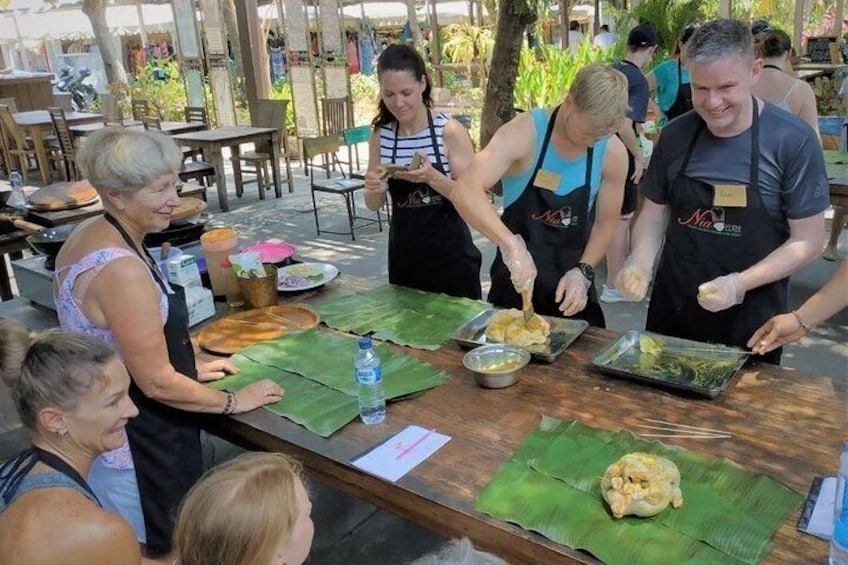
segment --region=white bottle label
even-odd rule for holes
[[[371,385],[379,383],[382,381],[382,372],[380,366],[367,369],[356,369],[355,374],[357,383],[367,385]]]

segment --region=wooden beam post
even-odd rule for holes
[[[804,0],[795,0],[795,11],[793,23],[793,37],[792,44],[794,45],[799,56],[804,52],[805,46],[801,45],[801,35],[803,30],[804,14],[804,7],[805,3]]]
[[[173,0],[171,4],[174,17],[174,25],[176,33],[176,44],[178,55],[185,80],[188,105],[198,107],[206,107],[204,86],[203,67],[203,53],[200,36],[198,31],[196,14],[193,0]]]
[[[732,13],[732,0],[720,0],[718,12],[720,18],[730,18]]]
[[[271,90],[269,58],[266,46],[265,33],[258,16],[257,5],[257,0],[240,0],[235,3],[240,46],[242,54],[250,54],[243,60],[244,86],[251,117],[256,115],[258,99],[269,99]]]
[[[837,0],[836,4],[833,33],[836,35],[838,43],[841,43],[842,33],[842,26],[844,15],[844,0]]]
[[[232,90],[232,84],[228,64],[228,55],[226,47],[226,36],[223,24],[219,0],[199,0],[203,20],[203,33],[206,44],[206,57],[208,70],[218,126],[234,126],[237,122]]]

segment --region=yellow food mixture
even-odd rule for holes
[[[538,315],[534,314],[529,320],[525,322],[523,312],[517,309],[497,310],[492,316],[485,333],[487,340],[495,342],[504,343],[521,347],[544,343],[550,338],[550,326],[548,322]]]
[[[667,458],[646,453],[634,452],[626,455],[608,467],[600,484],[603,497],[609,505],[614,517],[620,518],[626,515],[633,515],[641,517],[649,517],[660,513],[670,504],[675,508],[682,506],[683,500],[680,484],[680,474],[676,465]]]

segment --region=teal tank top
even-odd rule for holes
[[[504,207],[508,207],[520,197],[528,183],[538,161],[541,148],[548,125],[549,113],[547,108],[538,108],[530,111],[534,121],[536,133],[533,163],[527,170],[516,175],[507,175],[502,178]],[[544,160],[543,168],[561,174],[561,182],[554,194],[562,196],[567,195],[584,183],[586,171],[586,156],[584,155],[574,160],[567,160],[560,157],[553,148],[552,142],[548,147],[547,154]],[[602,165],[609,139],[604,139],[596,142],[594,147],[590,191],[590,206],[593,206],[600,187]]]

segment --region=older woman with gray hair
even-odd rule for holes
[[[22,324],[0,318],[0,374],[11,393],[20,419],[30,434],[32,446],[0,465],[0,563],[102,563],[104,558],[113,563],[137,564],[141,562],[139,547],[129,525],[118,516],[101,508],[98,499],[84,478],[96,455],[125,444],[125,424],[139,412],[128,397],[129,375],[112,347],[91,336],[54,331],[32,336]]]
[[[88,138],[78,154],[77,165],[102,198],[105,215],[86,221],[75,230],[58,254],[53,291],[62,328],[94,335],[114,345],[131,375],[130,395],[141,413],[127,428],[128,443],[96,459],[89,473],[89,482],[105,507],[120,513],[131,524],[149,556],[158,557],[170,553],[174,514],[179,502],[203,472],[197,413],[235,414],[280,400],[284,391],[271,380],[263,380],[234,393],[224,393],[199,384],[237,370],[226,360],[197,365],[188,330],[188,316],[183,289],[168,283],[143,243],[146,234],[166,229],[179,200],[175,187],[182,156],[174,142],[160,133],[107,127]]]

